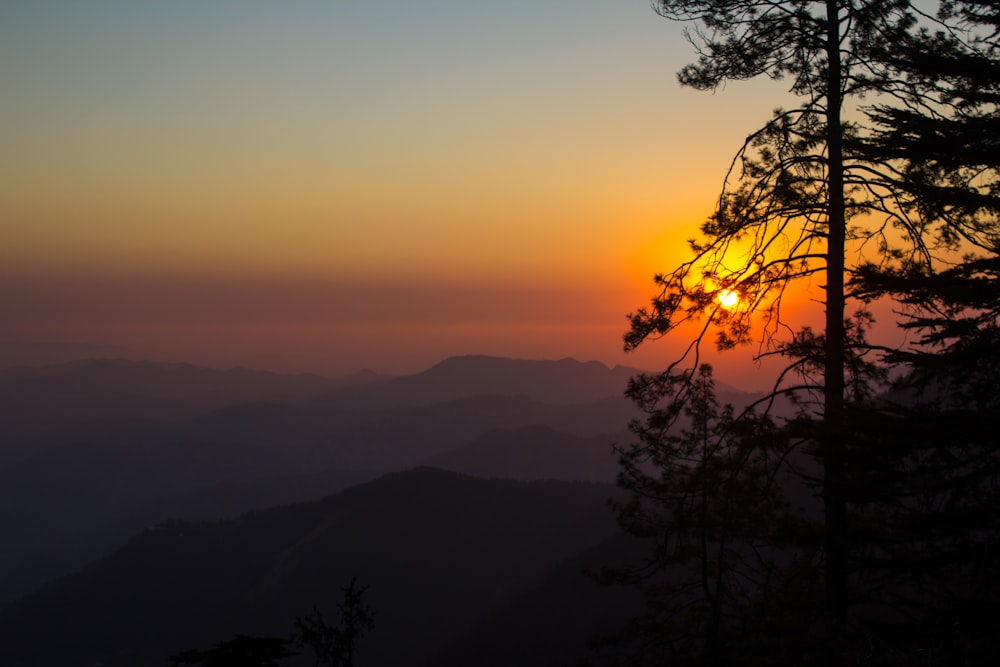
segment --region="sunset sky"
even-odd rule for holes
[[[781,105],[787,83],[756,81],[709,93],[680,88],[674,72],[694,58],[681,27],[656,16],[646,0],[534,0],[530,2],[270,0],[0,0],[0,341],[114,344],[144,358],[340,375],[365,367],[388,373],[415,372],[451,354],[479,353],[535,358],[567,357],[658,368],[671,354],[663,344],[626,357],[620,350],[626,313],[647,302],[653,273],[671,268],[687,255],[684,243],[710,211],[729,160],[745,136]]]

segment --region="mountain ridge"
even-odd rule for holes
[[[51,577],[106,553],[132,532],[180,507],[187,516],[210,516],[216,507],[239,511],[261,506],[254,494],[267,488],[267,498],[304,498],[294,490],[295,480],[326,470],[332,479],[350,480],[435,461],[446,467],[485,476],[569,479],[609,479],[615,464],[608,445],[627,436],[626,425],[640,413],[621,393],[632,369],[564,358],[556,361],[468,355],[448,358],[419,374],[397,378],[364,376],[362,383],[330,392],[320,376],[288,377],[242,369],[219,371],[186,364],[93,360],[42,368],[0,371],[0,524],[7,527],[7,548],[0,552],[0,602],[27,592]],[[204,397],[206,388],[248,388],[233,379],[251,378],[265,394],[241,392]],[[42,379],[26,397],[13,390],[24,376]],[[151,395],[137,401],[130,390],[152,382]],[[206,490],[226,486],[230,491],[222,503]],[[110,376],[121,381],[101,393],[98,379]],[[56,392],[50,385],[69,373],[73,379]],[[152,378],[173,378],[161,389]],[[300,393],[276,392],[289,384]],[[214,377],[212,386],[200,383],[201,377]]]
[[[605,501],[615,487],[583,482],[525,482],[481,479],[425,467],[387,475],[315,501],[253,512],[214,525],[171,521],[137,535],[110,556],[51,583],[0,611],[0,633],[9,665],[83,665],[101,657],[107,665],[160,665],[167,654],[199,645],[211,645],[235,633],[288,634],[295,616],[306,614],[314,603],[330,610],[339,590],[353,575],[370,588],[369,601],[376,610],[381,639],[363,645],[367,665],[415,665],[470,627],[474,620],[504,606],[539,583],[554,565],[607,538],[616,530]]]

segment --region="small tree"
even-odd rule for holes
[[[295,626],[295,640],[298,645],[308,647],[314,652],[316,659],[315,665],[327,665],[331,667],[353,667],[357,644],[364,635],[374,629],[374,611],[363,600],[364,593],[368,590],[368,586],[358,587],[356,576],[352,578],[348,586],[342,588],[343,598],[337,605],[340,620],[336,626],[328,625],[319,609],[314,607],[310,615],[296,619]]]

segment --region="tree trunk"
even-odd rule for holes
[[[832,641],[836,642],[843,636],[847,614],[847,528],[844,411],[845,324],[844,264],[846,228],[841,113],[842,100],[839,13],[837,0],[826,0],[828,73],[827,82],[828,220],[827,233],[824,374],[824,409],[822,443],[823,491],[825,518],[825,585],[826,609]],[[831,660],[836,663],[838,658],[831,654]]]

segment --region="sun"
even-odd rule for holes
[[[737,306],[740,301],[740,294],[734,290],[722,289],[716,297],[716,299],[721,306],[726,309],[731,309]]]

